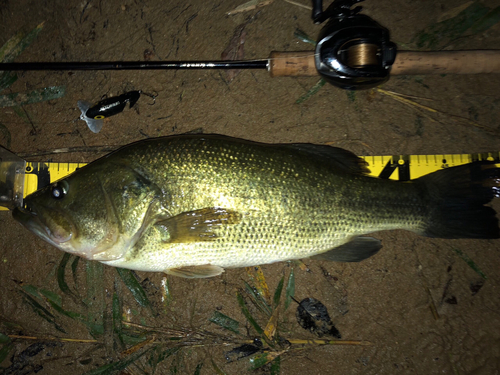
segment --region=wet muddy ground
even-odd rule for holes
[[[119,71],[25,72],[1,94],[30,91],[50,86],[65,85],[65,95],[60,99],[0,109],[1,145],[25,154],[65,147],[120,146],[140,139],[197,131],[217,133],[264,142],[307,142],[340,146],[360,155],[440,154],[499,151],[500,75],[393,76],[381,89],[417,97],[414,101],[439,111],[433,112],[397,101],[378,90],[349,93],[327,84],[300,105],[295,102],[319,81],[317,77],[271,79],[266,71],[241,71],[232,81],[222,71]],[[244,315],[236,297],[238,290],[264,329],[267,319],[250,301],[244,282],[253,283],[245,269],[234,269],[212,279],[190,280],[168,277],[168,298],[162,302],[164,275],[137,272],[153,308],[139,306],[112,267],[97,268],[82,261],[66,271],[66,282],[88,305],[62,291],[56,275],[63,253],[27,232],[5,212],[0,212],[0,317],[2,334],[30,336],[39,340],[1,338],[8,354],[0,366],[9,374],[81,374],[127,357],[144,353],[126,371],[131,374],[152,373],[157,361],[156,373],[203,374],[242,374],[250,367],[247,358],[228,363],[224,353],[237,346],[231,338],[250,339],[259,336]],[[326,306],[343,340],[369,341],[372,345],[310,345],[300,350],[281,345],[281,374],[499,374],[500,365],[500,257],[498,240],[433,240],[402,231],[376,233],[385,246],[379,254],[357,265],[304,260],[306,267],[295,263],[280,263],[261,267],[272,294],[284,274],[286,281],[294,268],[296,300],[314,296]],[[30,31],[44,21],[42,32],[15,61],[194,60],[218,60],[240,26],[244,25],[244,59],[266,58],[273,51],[310,51],[314,47],[293,36],[297,28],[315,38],[321,27],[312,23],[308,9],[280,0],[255,10],[227,15],[245,1],[177,1],[4,1],[0,1],[0,45],[22,30]],[[452,19],[469,6],[496,8],[500,2],[370,0],[363,4],[365,12],[390,30],[392,39],[403,49],[416,48],[414,38],[426,27]],[[101,133],[93,134],[82,120],[76,104],[79,99],[95,101],[136,89],[156,95],[155,101],[143,95],[135,107],[106,120]],[[184,340],[187,332],[207,330],[198,345],[189,342],[180,349],[161,332],[144,334],[145,347],[134,347],[135,342],[120,342],[113,320],[121,319],[145,326],[180,330]],[[500,44],[500,26],[493,17],[490,25],[447,34],[435,48],[454,49],[496,49]],[[297,325],[295,301],[277,319],[280,336],[290,341],[319,338]],[[60,294],[64,311],[80,312],[105,330],[102,332],[56,311],[49,297],[23,293],[29,286]],[[65,161],[88,162],[103,154],[88,152],[27,158],[34,161]],[[216,311],[240,322],[238,336],[209,321]],[[119,296],[121,314],[113,317],[113,295]],[[466,253],[480,271],[475,271],[456,253]],[[94,343],[63,341],[59,339],[98,340]],[[53,316],[45,316],[33,300]],[[256,372],[270,373],[269,365]]]

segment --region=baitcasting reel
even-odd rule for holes
[[[388,80],[391,67],[396,57],[396,45],[389,40],[389,31],[367,16],[359,14],[361,7],[350,8],[355,4],[364,0],[335,0],[323,13],[322,0],[313,0],[313,9],[312,18],[315,23],[321,23],[328,20],[319,35],[315,53],[315,62],[318,73],[326,80],[337,87],[351,90],[372,88]]]

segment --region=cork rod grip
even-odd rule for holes
[[[391,70],[391,75],[442,74],[470,74],[493,73],[500,73],[500,50],[470,50],[468,51],[450,51],[428,52],[399,51]]]
[[[286,52],[277,52],[273,51],[270,56],[269,63],[269,70],[271,77],[290,76],[317,76],[318,74],[315,64],[314,57],[314,51]]]
[[[395,61],[391,69],[391,75],[461,74],[500,73],[500,50],[471,50],[467,51],[449,51],[427,52],[398,51]],[[313,51],[303,51],[299,52],[272,52],[269,61],[269,69],[271,77],[288,76],[313,76],[318,75],[315,64]]]

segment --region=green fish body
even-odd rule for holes
[[[499,194],[498,182],[499,170],[489,163],[476,163],[440,171],[411,182],[402,182],[369,177],[364,161],[347,151],[334,147],[305,144],[264,144],[215,135],[185,135],[145,140],[126,146],[78,170],[73,174],[25,198],[25,207],[14,210],[13,217],[43,239],[62,250],[113,266],[137,270],[162,272],[187,277],[207,277],[220,274],[226,268],[243,267],[314,256],[318,258],[340,261],[359,261],[376,253],[381,248],[380,241],[362,235],[382,230],[403,229],[431,237],[454,238],[498,238],[500,234],[494,209],[483,205]]]

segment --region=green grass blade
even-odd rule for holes
[[[452,248],[452,249],[462,260],[466,262],[468,266],[481,276],[482,278],[486,280],[488,278],[487,277],[467,254],[463,253],[460,249]]]
[[[112,310],[113,330],[117,336],[122,350],[125,346],[123,338],[122,312],[122,306],[121,301],[117,292],[113,293]]]
[[[104,292],[104,266],[102,263],[94,261],[86,261],[86,278],[87,290],[86,305],[88,306],[87,313],[87,326],[91,335],[95,338],[102,335],[104,332],[104,312],[106,308]]]
[[[66,268],[69,261],[71,259],[72,255],[68,253],[64,253],[64,254],[57,268],[56,272],[58,285],[60,290],[65,294],[69,296],[74,302],[80,305],[85,306],[84,302],[81,299],[67,284],[65,278]],[[76,257],[76,261],[80,259],[79,257]],[[75,262],[73,261],[72,267]],[[76,277],[73,278],[76,280]],[[75,284],[76,286],[76,281]]]
[[[45,320],[51,324],[58,330],[61,332],[66,333],[66,331],[56,322],[55,317],[52,313],[42,306],[27,292],[23,289],[20,289],[24,296],[24,300],[28,303],[35,313]]]
[[[72,295],[72,292],[67,284],[65,280],[65,269],[68,262],[72,256],[72,255],[68,253],[64,253],[64,254],[58,266],[57,271],[57,277],[58,285],[62,292],[68,295]]]
[[[7,107],[20,106],[51,100],[60,98],[64,96],[66,90],[65,86],[51,86],[29,92],[15,93],[0,95],[0,107]]]
[[[213,368],[215,372],[215,374],[220,375],[227,375],[223,370],[219,368],[217,364],[215,363],[213,359],[211,359],[211,361]]]
[[[110,375],[121,372],[148,352],[153,348],[149,348],[142,351],[136,352],[130,355],[119,361],[102,366],[94,370],[84,373],[84,375],[102,375],[100,374]]]
[[[80,313],[68,311],[63,309],[61,306],[50,300],[48,301],[52,308],[59,313],[73,319],[86,323],[86,319],[85,319],[84,315],[80,314]]]
[[[471,35],[483,32],[487,30],[497,24],[500,20],[500,7],[496,7],[491,11],[483,17],[474,23],[468,30],[468,34],[472,34]]]
[[[234,332],[234,333],[239,334],[239,322],[223,314],[218,311],[214,311],[214,312],[211,318],[209,318],[209,321],[220,326],[221,327],[227,330]]]
[[[51,291],[43,289],[39,289],[40,294],[41,294],[46,297],[49,301],[54,303],[58,305],[58,306],[62,306],[62,299],[60,295]]]
[[[165,310],[166,312],[166,310],[172,301],[173,297],[171,293],[169,279],[165,276],[163,277],[162,278],[161,284],[162,298],[163,306]]]
[[[35,39],[41,31],[45,23],[41,23],[28,33],[21,32],[17,33],[14,37],[10,38],[0,49],[0,61],[5,62],[11,62],[25,50]]]
[[[37,298],[40,298],[41,300],[41,296],[39,293],[38,288],[34,287],[36,286],[31,285],[27,284],[29,285],[24,285],[23,284],[22,289],[26,292]]]
[[[175,347],[164,350],[159,346],[156,346],[154,351],[153,351],[148,363],[152,368],[154,373],[158,364],[167,359],[173,355],[179,352],[181,349],[180,347]]]
[[[277,353],[275,352],[265,352],[257,354],[251,358],[250,359],[250,368],[251,370],[255,370],[263,366],[276,359],[277,357]]]
[[[14,82],[16,82],[18,78],[17,74],[10,72],[3,72],[0,76],[0,91],[2,91],[6,89],[11,86]]]
[[[135,334],[131,332],[125,332],[124,330],[122,337],[124,344],[128,346],[134,346],[142,342],[147,339],[146,335],[143,333]]]
[[[278,356],[273,362],[272,360],[270,371],[270,375],[278,375],[280,374],[281,356]]]
[[[346,92],[348,99],[349,102],[354,103],[356,100],[356,91],[352,90],[346,90]]]
[[[252,316],[247,307],[244,300],[243,296],[239,293],[237,293],[237,299],[243,314],[249,322],[252,325],[259,335],[263,336],[264,335],[264,331],[257,322]]]
[[[0,123],[0,134],[4,136],[3,137],[5,141],[5,145],[7,149],[10,149],[11,145],[11,134],[8,128],[4,125]]]
[[[26,34],[22,32],[17,33],[14,37],[10,38],[0,49],[0,61],[6,63],[11,62],[23,51],[33,42],[43,28],[43,23],[33,29],[30,33]],[[17,74],[10,72],[4,72],[0,77],[0,91],[1,91],[11,86],[18,78]]]
[[[25,328],[21,325],[17,323],[15,323],[11,321],[5,320],[5,317],[0,316],[0,322],[6,329],[13,330],[21,332],[21,331],[25,331]]]
[[[159,363],[165,360],[169,357],[177,353],[182,348],[170,348],[166,350],[165,350],[160,354],[158,363]]]
[[[144,290],[141,285],[136,278],[131,270],[119,268],[115,268],[120,277],[135,299],[140,306],[145,307],[152,308],[149,300]]]
[[[275,291],[273,299],[274,308],[276,309],[280,302],[282,291],[284,283],[284,276],[282,276]]]
[[[27,124],[31,125],[32,123],[29,116],[28,116],[27,112],[24,108],[17,106],[16,106],[12,108],[13,110],[16,114],[18,116]]]
[[[183,363],[182,365],[183,357],[183,352],[181,351],[177,351],[175,356],[171,362],[169,370],[169,373],[172,375],[182,373]]]
[[[201,369],[203,365],[203,363],[199,363],[196,368],[194,374],[195,375],[200,375],[201,373]]]
[[[271,308],[266,301],[262,294],[259,293],[258,289],[251,286],[246,282],[244,282],[245,288],[247,292],[252,300],[252,301],[261,311],[269,316],[273,313],[272,312]]]
[[[77,256],[73,261],[71,265],[72,274],[75,287],[77,286],[77,270],[79,262],[81,258]]]
[[[5,360],[10,352],[13,348],[14,347],[12,343],[10,338],[6,335],[2,333],[0,333],[0,345],[1,343],[0,352],[0,364]]]
[[[326,84],[326,79],[325,81],[322,77],[309,91],[298,99],[296,100],[295,104],[300,104],[306,101],[312,97],[314,95]]]
[[[43,289],[39,289],[31,285],[24,285],[22,288],[25,292],[30,294],[30,295],[43,300],[45,299],[51,306],[54,310],[61,314],[76,320],[84,321],[84,317],[82,314],[74,312],[64,310],[62,307],[62,299],[60,295],[51,291]],[[39,304],[33,298],[33,301],[37,303],[36,309],[39,305],[43,309],[42,312],[55,322],[55,316]]]
[[[447,43],[462,36],[466,31],[489,13],[490,9],[477,2],[471,3],[471,5],[454,17],[431,25],[416,35],[412,42],[414,42],[418,48],[433,49],[438,49]]]
[[[294,32],[294,37],[306,43],[312,44],[312,45],[316,46],[317,42],[306,34],[303,30],[297,29]]]
[[[11,351],[14,347],[13,343],[9,342],[9,343],[3,345],[0,349],[0,364],[6,359]]]
[[[294,270],[292,267],[291,269],[287,284],[285,296],[285,311],[289,307],[293,299],[295,292],[295,283]]]
[[[5,344],[11,342],[11,341],[10,337],[2,333],[0,333],[0,344]]]
[[[146,362],[151,369],[151,370],[150,374],[153,375],[155,374],[158,363],[159,363],[157,359],[159,355],[160,347],[159,345],[155,345],[153,349],[150,353],[148,358],[146,361]]]
[[[245,303],[243,296],[239,293],[237,293],[237,299],[243,314],[249,322],[254,328],[258,333],[261,336],[264,332],[262,328],[260,326],[252,316],[248,309],[248,308]]]

